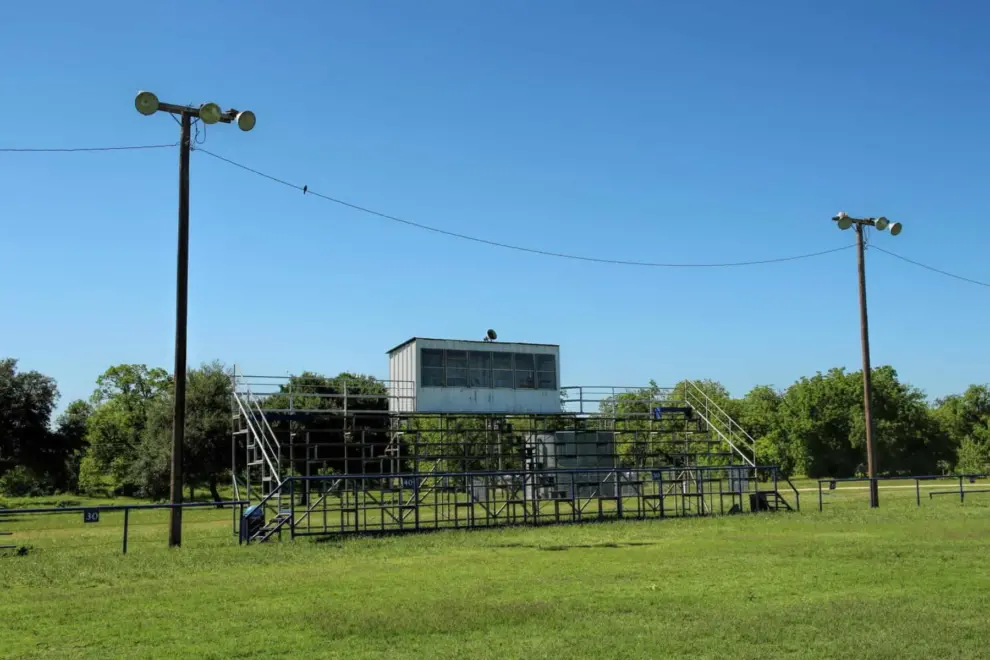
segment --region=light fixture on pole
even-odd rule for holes
[[[857,239],[859,298],[863,370],[864,406],[864,414],[867,456],[867,468],[870,485],[870,505],[875,508],[879,506],[876,476],[876,455],[873,440],[874,428],[871,407],[872,390],[869,339],[867,304],[866,300],[864,227],[874,227],[881,231],[887,230],[893,236],[900,235],[903,226],[898,222],[891,223],[885,216],[874,218],[854,218],[842,211],[831,218],[842,231],[855,226]]]
[[[134,101],[136,110],[143,115],[149,116],[161,111],[180,116],[180,150],[176,306],[176,331],[175,346],[173,438],[171,462],[171,475],[169,547],[181,546],[182,498],[182,457],[184,442],[186,390],[186,357],[188,289],[189,199],[189,157],[191,149],[190,133],[193,118],[199,118],[204,124],[225,123],[236,123],[241,130],[248,131],[254,128],[256,121],[253,112],[233,110],[222,111],[218,104],[210,102],[197,107],[162,103],[154,93],[140,90]]]

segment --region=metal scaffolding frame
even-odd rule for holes
[[[287,530],[294,536],[577,521],[592,519],[720,514],[737,511],[791,508],[778,491],[779,471],[773,466],[757,466],[752,451],[753,440],[700,390],[675,395],[674,388],[563,387],[561,414],[396,413],[401,399],[414,397],[413,383],[380,381],[338,378],[308,384],[303,378],[243,376],[234,372],[232,466],[235,496],[259,503],[250,510],[264,521],[252,538],[265,541]]]

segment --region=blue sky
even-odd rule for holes
[[[175,103],[210,102],[255,110],[259,125],[249,134],[224,125],[207,130],[205,148],[325,194],[441,228],[538,248],[607,258],[670,262],[741,262],[826,250],[853,242],[828,220],[838,210],[902,220],[901,236],[876,235],[875,243],[927,264],[988,282],[990,139],[987,127],[990,8],[981,3],[869,2],[358,2],[24,3],[6,5],[0,31],[2,147],[64,147],[163,143],[178,140],[178,128],[168,116],[141,117],[132,106],[138,88]],[[801,261],[727,269],[654,269],[590,264],[509,252],[416,230],[320,201],[194,153],[192,161],[189,363],[217,358],[255,373],[352,370],[386,376],[385,350],[412,335],[477,338],[492,326],[504,340],[561,343],[563,384],[672,384],[683,377],[718,378],[738,396],[758,383],[784,386],[817,370],[860,364],[854,251]],[[112,363],[135,362],[171,368],[173,358],[177,150],[92,154],[0,154],[0,310],[0,352],[57,378],[65,401],[90,395],[96,376]],[[986,344],[990,290],[949,279],[875,252],[867,256],[874,365],[893,364],[904,378],[936,397],[990,379],[990,351]]]

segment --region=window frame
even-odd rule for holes
[[[492,351],[467,350],[467,387],[481,389],[492,389],[493,370],[492,369]],[[480,367],[474,366],[474,359],[479,356],[484,356],[484,366]],[[475,374],[483,374],[482,384],[478,385],[474,384]]]
[[[514,389],[521,390],[537,390],[536,382],[535,354],[529,353],[513,353],[514,373]],[[519,365],[520,357],[529,358],[529,367]],[[520,376],[529,379],[530,386],[520,385]]]
[[[469,387],[469,361],[467,349],[444,349],[445,375],[445,387],[451,388],[460,387],[464,388]],[[464,360],[460,363],[464,366],[451,366],[451,353],[457,361]],[[456,384],[450,384],[453,380]],[[452,375],[452,371],[457,372]]]
[[[446,353],[444,349],[428,348],[424,347],[420,349],[419,361],[420,373],[420,384],[423,387],[440,388],[446,387],[446,368],[445,363]],[[439,354],[439,366],[435,365],[428,365],[423,355],[429,353]],[[439,385],[427,381],[426,374],[431,373],[439,373]]]
[[[504,351],[491,351],[492,359],[492,389],[515,389],[514,361],[512,352]],[[495,364],[496,360],[495,355],[508,357],[508,368],[501,367],[496,368]],[[507,373],[510,385],[501,385],[497,384],[496,373],[501,374],[504,378]]]
[[[559,390],[557,379],[557,364],[556,355],[552,353],[540,353],[535,355],[535,381],[537,390],[548,391]],[[541,376],[549,376],[553,385],[547,388],[541,385]],[[541,368],[541,360],[549,360],[552,369]]]
[[[419,347],[419,374],[421,387],[438,388],[504,389],[530,391],[548,391],[559,390],[558,373],[558,357],[556,353],[524,352],[501,350],[481,350]],[[479,356],[484,356],[482,366],[471,366],[479,363]],[[453,353],[454,358],[453,365],[449,358]],[[481,373],[481,379],[475,379]],[[434,358],[428,361],[427,356]]]

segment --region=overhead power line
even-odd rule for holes
[[[0,152],[9,153],[59,153],[82,152],[96,152],[117,151],[140,150],[170,148],[176,147],[179,143],[172,143],[168,144],[97,147],[61,148],[4,148],[0,147]]]
[[[990,288],[990,283],[980,281],[965,277],[924,264],[902,256],[871,243],[869,249],[879,251],[911,264],[942,275],[962,281],[984,287]]]
[[[398,223],[431,232],[495,247],[533,254],[558,258],[605,264],[665,268],[710,268],[751,266],[778,263],[816,257],[853,248],[851,245],[810,253],[769,259],[718,263],[666,263],[613,259],[563,253],[503,243],[439,228],[391,215],[317,192],[305,185],[295,184],[242,164],[197,146],[194,151],[200,152],[236,167],[279,184],[345,207]]]

